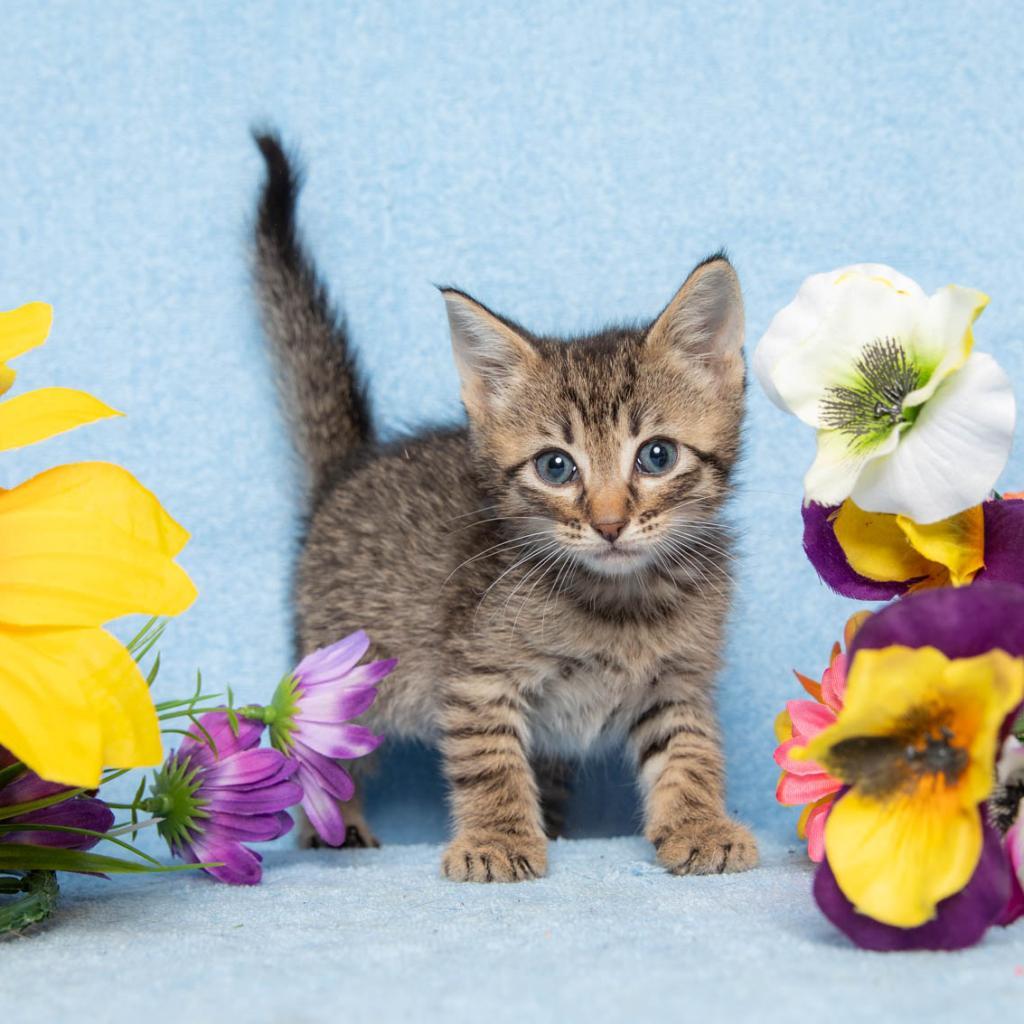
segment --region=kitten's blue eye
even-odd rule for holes
[[[663,439],[653,439],[643,444],[637,452],[636,465],[640,472],[649,475],[660,475],[665,473],[673,467],[677,459],[677,446],[671,442]]]
[[[577,476],[577,468],[573,460],[566,452],[559,450],[548,450],[537,456],[534,461],[537,472],[544,482],[554,485],[562,485],[570,482]]]

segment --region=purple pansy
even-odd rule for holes
[[[866,601],[887,600],[906,593],[916,580],[876,581],[860,575],[850,565],[835,532],[834,518],[840,507],[809,503],[804,506],[802,512],[804,526],[803,543],[805,553],[825,584],[843,596]],[[982,506],[984,525],[984,567],[975,578],[1024,584],[1024,500],[1008,497],[984,502]]]
[[[49,826],[83,829],[104,834],[114,823],[114,814],[103,801],[93,796],[79,795],[3,821],[4,825]],[[38,775],[26,768],[0,789],[0,808],[37,801],[69,791],[67,786],[42,780]],[[100,837],[60,831],[46,831],[34,827],[0,833],[0,843],[13,843],[51,846],[81,851],[89,850],[100,841]],[[0,746],[0,770],[11,768],[18,762],[6,749]]]
[[[191,863],[220,863],[205,870],[217,879],[234,884],[256,884],[261,878],[261,856],[243,844],[273,840],[287,833],[294,823],[285,810],[299,802],[303,791],[292,779],[297,766],[276,750],[258,747],[264,724],[240,717],[234,724],[225,712],[209,712],[199,720],[202,730],[193,726],[179,748],[168,757],[155,782],[152,795],[143,807],[162,819],[158,827],[174,854]]]
[[[302,791],[302,806],[319,836],[329,845],[340,846],[345,842],[345,825],[338,802],[351,799],[355,788],[351,778],[335,759],[352,760],[374,751],[382,739],[366,727],[350,721],[365,712],[376,698],[377,684],[395,668],[395,658],[359,664],[371,644],[365,632],[359,631],[338,642],[309,654],[279,685],[270,706],[257,712],[270,724],[272,744],[295,764]]]
[[[935,647],[950,659],[966,659],[1000,648],[1013,657],[1024,657],[1024,589],[1019,585],[989,580],[964,588],[941,588],[912,594],[867,619],[856,635],[850,650],[851,663],[860,650],[905,646],[910,648]],[[1008,923],[1016,917],[1020,898],[1002,837],[983,818],[984,844],[979,862],[965,889],[938,903],[936,917],[920,927],[905,929],[883,924],[857,911],[840,889],[825,858],[815,875],[814,896],[824,914],[842,931],[863,948],[879,950],[964,948],[976,942],[990,925]],[[1003,730],[1006,734],[1019,709],[1007,717]]]

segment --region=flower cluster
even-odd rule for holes
[[[792,304],[775,316],[755,355],[755,370],[770,399],[817,429],[818,454],[805,479],[804,550],[824,582],[839,594],[860,600],[895,601],[874,614],[860,613],[847,625],[845,653],[837,644],[820,683],[798,676],[813,700],[792,700],[776,722],[779,803],[804,806],[797,829],[817,867],[813,893],[824,915],[858,944],[869,949],[960,948],[976,942],[992,924],[1007,924],[1024,912],[1020,873],[1024,862],[1024,749],[1011,734],[1024,702],[1024,505],[1021,494],[997,494],[992,490],[1008,459],[1016,414],[1010,381],[991,357],[973,351],[973,324],[989,300],[978,292],[950,285],[929,297],[913,282],[887,266],[860,265],[809,278]]]
[[[364,726],[351,722],[373,704],[378,683],[394,668],[394,660],[360,665],[370,640],[361,632],[308,656],[282,681],[271,705],[236,710],[199,686],[189,699],[154,702],[150,690],[159,666],[158,656],[145,676],[141,665],[163,632],[154,617],[127,646],[106,630],[107,623],[126,615],[174,616],[195,600],[195,586],[175,560],[189,536],[148,490],[124,469],[104,462],[57,466],[9,490],[0,490],[0,934],[46,918],[57,899],[56,870],[104,874],[184,868],[166,867],[122,837],[155,824],[175,856],[223,881],[248,885],[261,879],[260,856],[246,844],[276,839],[293,827],[288,809],[301,803],[325,843],[342,845],[346,832],[338,802],[352,797],[353,782],[336,760],[362,757],[381,741]],[[0,451],[17,448],[118,413],[86,393],[65,388],[43,388],[0,401]],[[0,397],[10,389],[16,377],[8,362],[46,341],[53,313],[43,302],[0,314]],[[190,723],[183,740],[156,774],[148,796],[143,781],[131,803],[112,803],[98,790],[131,769],[160,764],[163,732],[181,733],[172,723],[181,718]],[[94,852],[101,841],[131,852],[133,860]],[[129,821],[115,823],[115,808],[131,812]],[[269,724],[272,747],[259,747]]]
[[[151,796],[139,803],[138,808],[159,818],[158,829],[176,855],[201,867],[219,880],[236,884],[254,884],[261,879],[260,856],[245,843],[273,840],[286,834],[294,824],[287,810],[301,803],[314,829],[326,845],[341,846],[345,841],[345,825],[339,803],[353,797],[353,781],[336,759],[353,760],[374,750],[382,739],[352,720],[367,710],[376,698],[377,684],[396,666],[394,659],[360,664],[371,641],[362,631],[309,655],[281,681],[270,705],[209,712],[197,720],[156,777]],[[259,747],[267,725],[272,747]]]

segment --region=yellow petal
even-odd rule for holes
[[[984,566],[984,516],[982,506],[978,505],[959,514],[931,524],[921,525],[903,516],[896,516],[897,524],[909,543],[922,557],[947,569],[952,586],[967,585]]]
[[[903,735],[906,721],[921,709],[948,709],[951,716],[950,726],[954,732],[954,744],[969,751],[971,766],[963,785],[965,804],[976,803],[985,798],[991,790],[996,737],[1004,718],[1024,697],[1024,659],[1013,658],[999,649],[970,659],[950,659],[933,647],[913,648],[894,646],[876,650],[860,650],[855,656],[849,670],[844,706],[835,723],[816,735],[804,749],[791,751],[791,756],[817,761],[837,776],[841,767],[831,758],[831,749],[839,742],[852,738]]]
[[[788,709],[783,708],[776,717],[774,721],[774,730],[776,739],[779,744],[784,743],[792,738],[793,733],[792,722]]]
[[[48,336],[52,321],[52,309],[47,303],[33,302],[7,312],[0,312],[0,362],[5,362],[42,344]]]
[[[158,720],[146,683],[132,658],[115,638],[101,629],[46,630],[0,627],[0,743],[45,779],[74,786],[96,787],[103,767],[131,768],[158,764],[162,755]]]
[[[870,618],[873,613],[867,610],[863,610],[852,615],[848,620],[844,628],[844,647],[848,652],[861,626]]]
[[[0,451],[22,447],[101,419],[121,414],[87,393],[72,389],[54,387],[35,390],[0,403]]]
[[[836,537],[854,571],[869,579],[879,581],[899,581],[930,576],[932,569],[930,562],[911,545],[906,534],[897,523],[897,517],[890,514],[865,512],[848,498],[841,506],[833,521]]]
[[[870,798],[852,790],[836,802],[826,822],[825,840],[829,863],[840,889],[858,910],[883,923],[904,928],[917,927],[935,916],[937,903],[963,889],[977,866],[982,846],[982,829],[979,809],[963,807],[956,797],[930,779],[923,781],[918,791],[889,799]]]
[[[0,495],[0,623],[22,626],[97,626],[125,614],[175,615],[185,610],[197,596],[193,583],[173,559],[187,541],[188,533],[166,513],[155,496],[119,466],[103,463],[82,463],[54,468]]]

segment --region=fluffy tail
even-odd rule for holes
[[[295,227],[295,207],[302,180],[288,159],[277,134],[254,132],[254,138],[266,162],[267,176],[261,190],[255,227],[255,278],[264,327],[275,353],[282,405],[289,420],[296,447],[308,465],[314,495],[322,488],[334,466],[372,438],[372,428],[366,394],[349,347],[344,321],[333,308]]]

